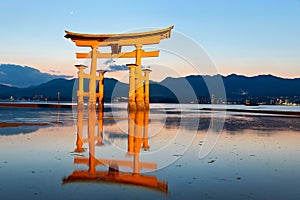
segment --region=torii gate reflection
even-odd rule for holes
[[[75,152],[84,152],[83,144],[88,142],[89,148],[89,158],[79,157],[74,157],[74,164],[84,164],[88,166],[88,170],[74,170],[72,174],[63,179],[63,184],[75,182],[105,182],[147,187],[147,188],[154,189],[164,192],[168,192],[167,182],[158,180],[158,178],[154,176],[144,175],[140,174],[140,170],[145,169],[150,169],[154,170],[157,169],[157,164],[150,162],[140,162],[139,159],[141,147],[146,150],[149,149],[148,138],[148,131],[149,111],[144,111],[128,112],[128,147],[127,154],[132,156],[134,160],[120,160],[96,158],[95,151],[95,145],[99,146],[103,145],[103,112],[98,112],[98,122],[97,122],[96,115],[96,111],[91,109],[88,110],[88,138],[82,138],[84,112],[82,109],[78,109],[77,134],[76,147]],[[119,167],[127,167],[132,169],[132,172],[123,172],[119,171]],[[97,170],[96,166],[108,166],[108,170]],[[97,123],[98,123],[98,128],[97,135],[95,135],[95,128]]]

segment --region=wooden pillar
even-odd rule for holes
[[[96,82],[97,78],[96,74],[97,62],[97,50],[98,46],[92,46],[91,57],[91,68],[90,72],[89,87],[89,97],[88,108],[91,109],[95,109],[96,105]]]
[[[75,66],[78,70],[78,83],[77,98],[78,96],[77,103],[78,109],[82,109],[83,111],[84,107],[84,75],[85,77],[84,70],[88,67],[84,65],[79,64],[81,65],[75,65]]]
[[[149,88],[149,75],[152,70],[148,69],[144,69],[143,71],[145,75],[144,74],[144,78],[145,76],[144,81],[145,79],[144,84],[144,98],[145,106],[145,110],[149,110],[150,108],[150,102],[149,97],[150,99]]]
[[[77,109],[77,132],[76,149],[73,151],[80,153],[80,152],[84,152],[83,145],[82,137],[83,127],[83,122],[84,110],[82,109]]]
[[[135,111],[136,109],[136,96],[135,85],[136,79],[135,81],[136,75],[136,71],[137,65],[135,64],[127,64],[127,65],[129,69],[129,83],[128,102],[128,110],[131,111]]]
[[[142,111],[137,111],[135,117],[135,144],[134,153],[139,154],[140,152],[140,148],[142,147],[143,137],[144,118],[144,112]]]
[[[107,71],[103,70],[97,70],[99,76],[98,80],[99,80],[98,84],[98,88],[99,90],[97,95],[98,97],[98,111],[103,111],[104,105],[104,73]]]
[[[134,146],[135,130],[135,112],[133,111],[134,112],[129,112],[128,115],[128,149],[127,151],[128,155],[132,155],[134,152]]]
[[[97,141],[96,145],[98,146],[102,146],[103,144],[103,113],[104,115],[103,111],[99,110],[99,105],[98,107],[98,128]]]
[[[89,153],[89,173],[94,174],[96,171],[96,167],[95,150],[95,135],[96,117],[96,110],[94,109],[88,109],[88,135]]]
[[[135,117],[135,128],[134,145],[134,158],[133,173],[135,174],[140,172],[139,165],[139,159],[140,151],[142,146],[143,138],[144,117],[144,112],[142,111],[137,111]]]
[[[133,174],[136,175],[140,173],[139,160],[139,154],[135,153],[134,155],[133,162]]]
[[[144,94],[143,79],[142,70],[141,61],[142,45],[138,45],[137,43],[136,48],[136,66],[137,64],[136,71],[136,85],[135,83],[136,89],[136,106],[137,110],[143,110],[145,109],[144,104]]]
[[[149,150],[150,147],[148,141],[148,136],[149,138],[148,132],[149,116],[149,111],[145,111],[144,114],[144,126],[143,141],[143,146],[142,146],[144,150]]]

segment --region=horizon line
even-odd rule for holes
[[[172,76],[168,76],[160,81],[154,81],[157,82],[161,82],[166,79],[169,78],[185,78],[191,76],[211,76],[209,77],[216,76],[220,76],[227,77],[235,75],[237,76],[241,76],[249,78],[252,78],[262,76],[272,76],[278,78],[293,80],[295,79],[299,79],[300,77],[286,77],[278,75],[275,75],[271,73],[265,73],[252,75],[240,74],[233,72],[231,73],[226,75],[219,73],[211,75],[207,74],[191,74],[183,76],[175,76],[177,77]],[[78,77],[74,75],[60,74],[51,73],[50,71],[46,72],[46,71],[44,72],[37,68],[35,68],[31,66],[18,64],[12,63],[0,63],[0,67],[2,65],[13,65],[21,67],[28,67],[37,70],[42,73],[45,73],[56,76],[63,76],[67,77],[62,79],[71,79],[76,78]],[[118,79],[111,77],[107,77],[105,78],[110,78],[118,80]],[[118,70],[121,71],[126,71],[124,70]],[[106,72],[109,73],[111,72]],[[49,70],[51,70],[50,68]],[[59,79],[58,77],[57,79]]]

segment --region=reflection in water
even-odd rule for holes
[[[40,108],[36,109],[23,108],[17,109],[0,108],[0,121],[9,122],[15,122],[50,123],[54,121],[62,122],[62,125],[53,125],[41,128],[32,134],[3,135],[8,128],[0,128],[0,199],[87,199],[92,199],[100,196],[104,199],[250,199],[300,199],[299,182],[300,170],[300,128],[299,117],[289,117],[251,114],[227,113],[225,127],[214,148],[205,158],[199,159],[199,149],[208,143],[206,134],[215,135],[222,112],[201,112],[199,123],[192,118],[198,116],[193,113],[193,107],[183,109],[182,116],[171,114],[163,115],[164,106],[178,111],[178,105],[165,105],[159,110],[151,110],[149,117],[149,124],[147,129],[147,114],[129,113],[129,119],[125,105],[122,111],[118,105],[114,105],[118,110],[112,114],[110,106],[105,108],[104,117],[95,114],[89,115],[94,123],[94,134],[88,134],[88,112],[79,120],[78,139],[76,143],[76,137],[72,109],[60,109],[60,116],[59,121],[57,110]],[[168,195],[164,192],[156,192],[165,190],[154,190],[145,188],[157,188],[157,178],[168,181]],[[184,152],[184,141],[180,143],[183,139],[193,135],[198,123],[198,132],[188,151]],[[133,182],[136,177],[148,177],[147,183],[152,182],[151,186],[136,187],[140,182]],[[91,145],[94,149],[95,154],[89,154],[89,144],[94,141]],[[64,180],[67,184],[62,187],[61,182],[64,175],[71,175]],[[154,168],[161,169],[155,171],[146,169],[143,165]],[[75,149],[82,153],[69,154],[70,150]],[[144,121],[145,125],[142,129],[136,126]],[[26,128],[37,128],[39,127],[19,127],[20,132]],[[168,146],[172,151],[164,151]],[[180,140],[174,141],[181,134]],[[128,124],[134,125],[128,129]],[[134,153],[140,149],[140,154]],[[165,143],[172,141],[169,146]],[[134,168],[134,161],[138,164]]]
[[[37,131],[42,127],[40,126],[21,126],[19,127],[0,127],[1,131],[0,132],[0,136],[7,135],[5,136],[12,135],[27,134],[32,133]]]
[[[166,181],[159,181],[157,177],[148,175],[140,174],[140,170],[146,169],[157,170],[157,164],[153,162],[142,162],[139,160],[141,148],[145,150],[149,150],[148,132],[149,111],[137,111],[128,113],[128,123],[127,152],[125,156],[129,156],[133,160],[110,159],[98,158],[95,151],[96,147],[102,148],[103,144],[103,112],[98,111],[98,121],[96,118],[96,111],[89,109],[88,112],[88,123],[87,121],[88,134],[88,138],[83,138],[84,111],[79,109],[78,111],[76,147],[75,152],[80,153],[86,151],[83,147],[84,143],[88,143],[88,157],[74,157],[74,165],[84,165],[88,166],[88,170],[74,170],[72,174],[66,178],[63,179],[63,183],[82,182],[100,182],[124,184],[136,186],[140,186],[165,192],[169,191],[168,190]],[[132,172],[123,172],[118,169],[122,167],[130,168]],[[107,170],[101,170],[97,169],[98,166],[107,167]],[[97,134],[95,137],[96,128],[97,126]]]
[[[214,124],[218,124],[218,129],[222,128],[223,130],[228,131],[234,132],[235,134],[239,134],[244,130],[254,130],[265,131],[269,132],[272,131],[285,130],[287,126],[291,130],[296,131],[300,131],[299,117],[288,116],[268,115],[246,115],[234,114],[227,113],[227,117],[226,117],[224,122],[224,126],[220,127],[220,125],[223,125],[223,118],[218,116],[221,112],[220,113],[216,112],[217,113],[211,112],[213,113],[203,113],[201,114],[198,126],[190,126],[190,124],[181,124],[181,116],[175,116],[167,117],[165,127],[166,129],[177,128],[181,127],[187,130],[193,130],[197,129],[199,131],[205,131],[210,128],[215,127]],[[190,119],[193,120],[192,116]]]
[[[12,108],[0,107],[0,136],[3,135],[9,136],[10,135],[29,134],[37,131],[42,128],[47,128],[54,125],[57,126],[63,124],[70,124],[60,119],[61,112],[60,109],[38,108]],[[65,116],[67,116],[70,111],[63,108],[64,120],[68,121]]]

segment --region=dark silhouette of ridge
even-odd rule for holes
[[[270,101],[270,99],[282,98],[284,100],[285,98],[294,99],[294,101],[299,102],[300,92],[300,78],[290,79],[281,78],[271,75],[262,75],[251,77],[249,77],[234,74],[227,76],[218,75],[210,76],[191,75],[186,77],[174,78],[169,77],[160,82],[150,82],[150,98],[151,102],[195,102],[195,98],[203,98],[206,103],[210,103],[210,94],[206,83],[214,83],[219,80],[223,81],[226,91],[227,101],[231,102],[244,103],[246,99],[254,99],[257,101]],[[0,84],[0,99],[8,99],[11,95],[16,99],[20,98],[31,99],[35,96],[42,96],[50,100],[57,100],[57,93],[60,92],[60,100],[65,101],[71,101],[74,93],[73,88],[77,88],[77,79],[69,80],[58,78],[36,86],[32,86],[25,88],[10,87],[10,86]],[[120,82],[112,78],[105,78],[104,83],[105,102],[109,102],[114,99],[128,96],[128,84]],[[88,87],[88,81],[85,81],[86,91]],[[219,94],[215,94],[217,99]]]

